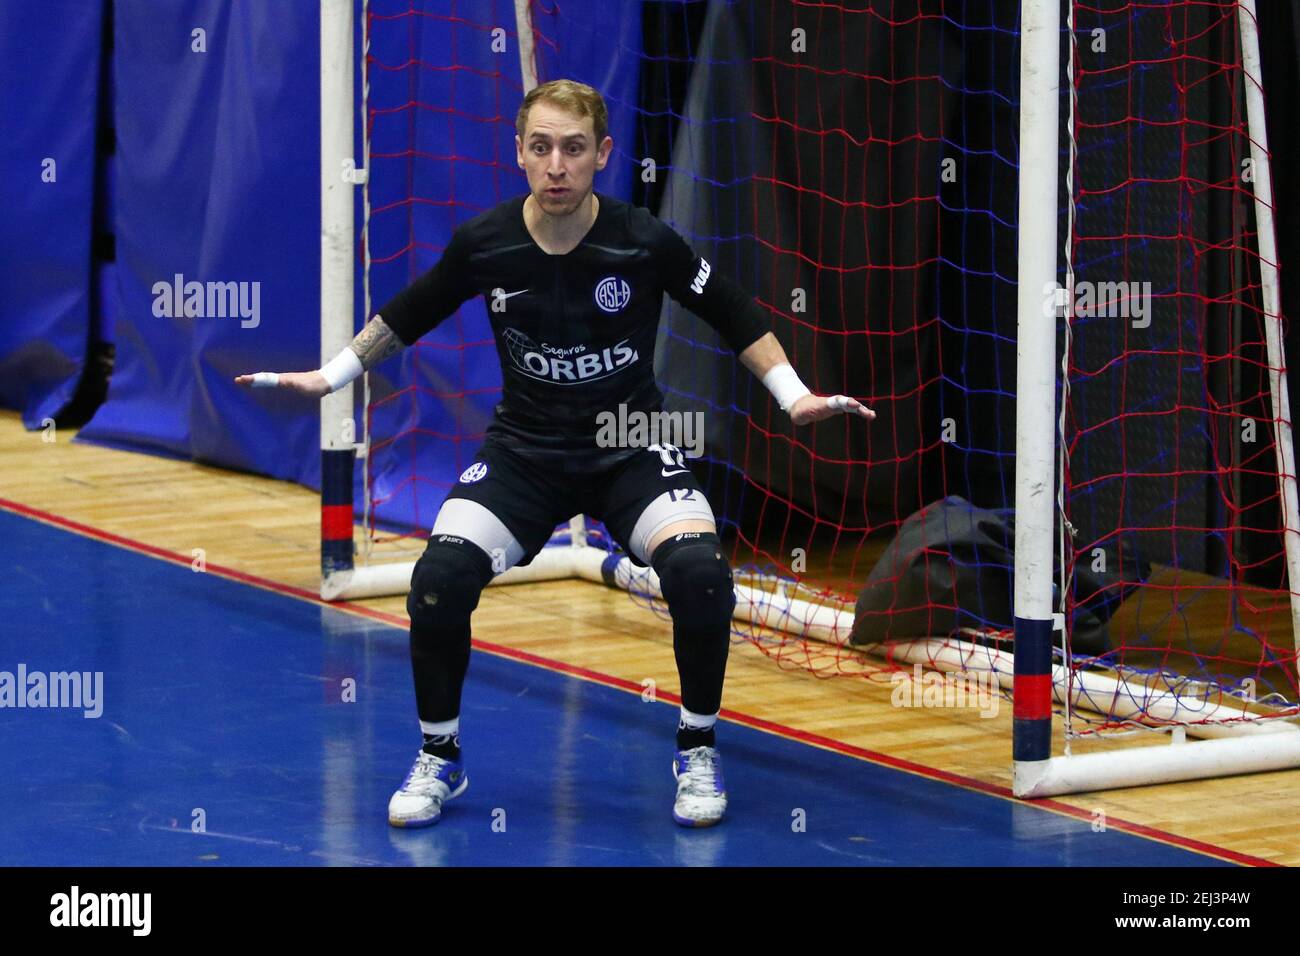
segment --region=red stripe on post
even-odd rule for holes
[[[353,508],[351,504],[345,505],[322,506],[321,511],[321,541],[351,540],[353,535]]]
[[[1018,674],[1014,676],[1013,695],[1013,716],[1017,719],[1051,719],[1051,674],[1034,675]]]

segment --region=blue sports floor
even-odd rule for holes
[[[386,824],[386,800],[407,771],[418,744],[405,630],[133,551],[0,510],[4,587],[0,592],[0,672],[103,672],[103,716],[87,719],[79,709],[0,708],[0,865],[1108,865],[1225,865],[1205,855],[1114,829],[1094,834],[1088,822],[724,721],[719,736],[730,797],[729,819],[713,830],[685,831],[671,822],[673,704],[642,702],[637,694],[480,651],[473,656],[461,722],[471,785],[432,829],[400,831]],[[342,701],[346,678],[355,679],[355,702]],[[799,809],[807,823],[803,833],[792,827]]]

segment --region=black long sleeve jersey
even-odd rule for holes
[[[565,255],[546,254],[529,235],[523,219],[524,196],[508,200],[459,226],[437,264],[377,311],[402,342],[410,346],[476,294],[485,296],[503,375],[503,397],[489,432],[511,436],[528,447],[562,449],[594,448],[599,414],[625,404],[629,412],[661,410],[663,400],[653,376],[653,354],[664,291],[716,329],[737,354],[769,331],[769,319],[742,287],[715,272],[677,233],[646,210],[598,193],[599,206],[595,222],[577,247]]]

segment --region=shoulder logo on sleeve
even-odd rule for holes
[[[626,281],[616,276],[609,276],[604,278],[596,285],[594,295],[596,304],[604,311],[608,313],[615,313],[623,309],[630,299],[630,287]]]
[[[701,256],[699,269],[695,277],[690,286],[691,290],[698,294],[702,294],[706,283],[711,273],[711,265]]]
[[[463,471],[459,478],[459,483],[475,483],[487,475],[488,468],[485,462],[476,462]]]

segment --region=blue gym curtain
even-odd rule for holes
[[[260,369],[311,369],[319,363],[318,22],[315,3],[233,3],[228,0],[117,0],[114,11],[114,122],[117,138],[114,229],[117,239],[116,364],[107,399],[79,439],[198,460],[315,485],[319,474],[318,406],[287,394],[247,391],[233,384],[233,375]],[[172,289],[204,289],[188,310]]]
[[[88,345],[92,270],[91,250],[98,92],[104,0],[44,0],[40,2],[0,1],[0,207],[4,213],[0,229],[0,406],[18,409],[27,428],[39,428],[43,419],[54,417],[71,399],[80,377]]]

